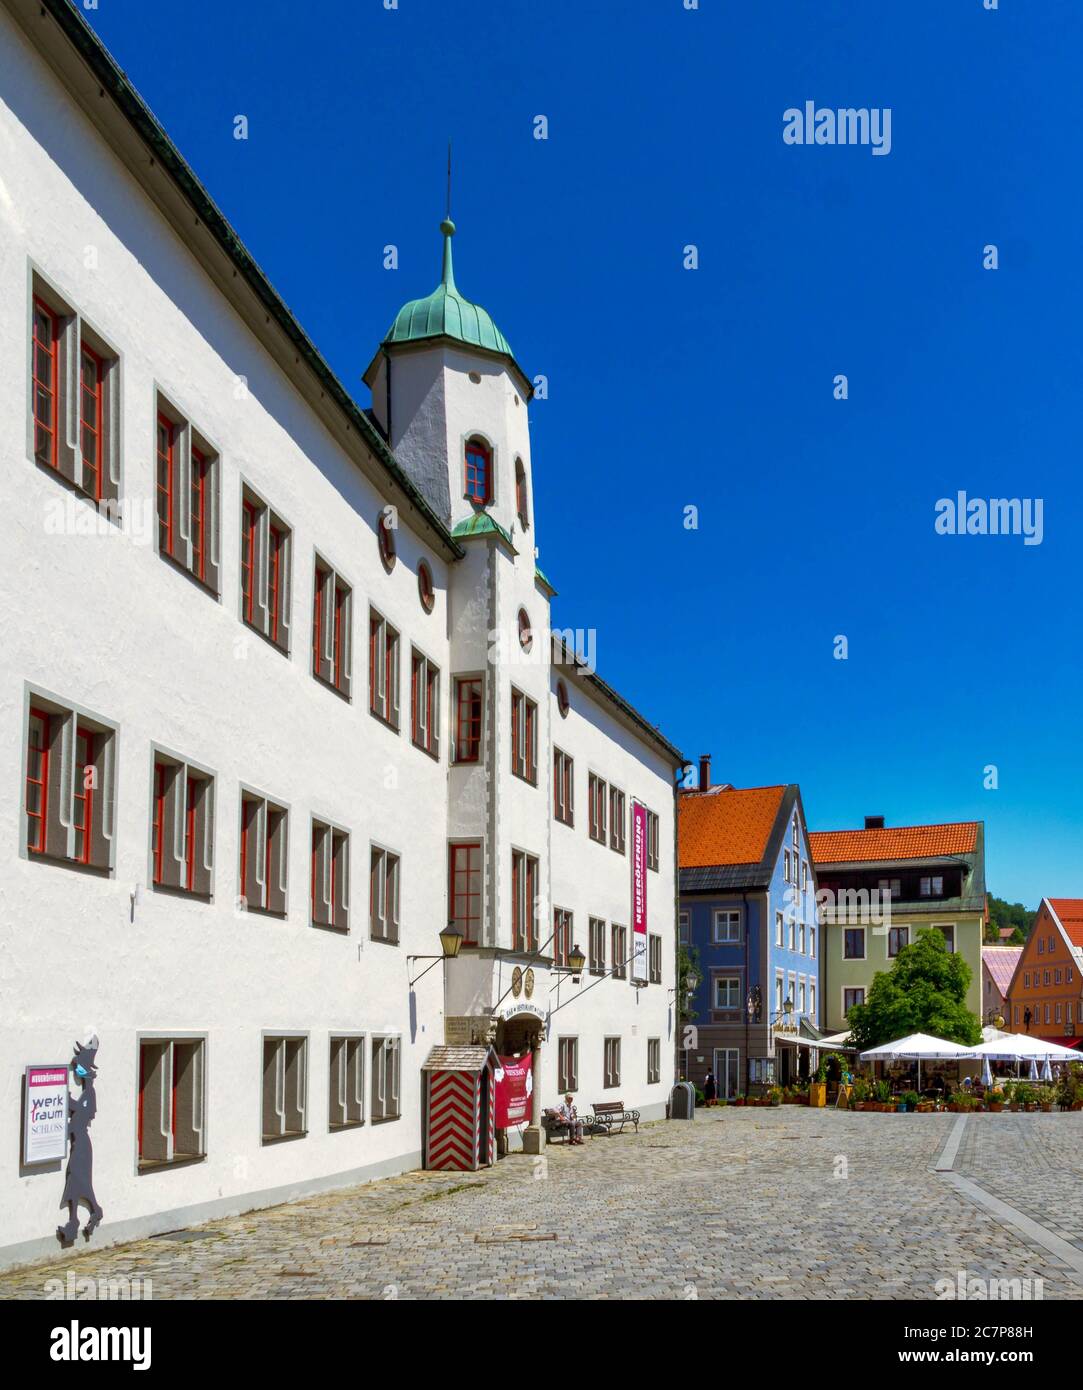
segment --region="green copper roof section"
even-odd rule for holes
[[[556,596],[557,592],[551,582],[540,567],[536,565],[535,570],[535,579],[539,582],[548,590],[552,596]]]
[[[508,342],[486,310],[465,298],[457,289],[454,278],[451,242],[455,229],[453,221],[445,220],[440,227],[444,240],[442,281],[428,297],[409,302],[398,313],[384,340],[384,344],[401,344],[439,337],[445,337],[514,359],[514,355]]]
[[[456,524],[451,533],[453,539],[460,539],[493,534],[497,535],[515,550],[514,544],[509,533],[485,511],[478,511],[468,518]]]

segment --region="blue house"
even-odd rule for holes
[[[701,1086],[708,1071],[715,1076],[719,1097],[734,1098],[774,1082],[785,1084],[809,1074],[810,1044],[821,1036],[822,1000],[815,875],[799,788],[794,784],[745,789],[710,784],[710,756],[701,757],[698,789],[679,795],[679,917],[681,940],[699,962],[693,997],[694,1017],[682,1050],[683,1076]]]

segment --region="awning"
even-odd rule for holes
[[[1063,1036],[1059,1037],[1053,1036],[1039,1035],[1039,1040],[1043,1042],[1057,1044],[1070,1049],[1078,1049],[1083,1042],[1083,1038],[1076,1038],[1068,1039]]]

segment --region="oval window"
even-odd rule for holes
[[[530,620],[525,608],[520,608],[518,616],[518,632],[520,645],[524,651],[529,652],[533,644],[533,637]]]
[[[394,531],[394,508],[387,507],[382,510],[378,519],[377,528],[378,546],[381,559],[386,570],[390,573],[396,563],[396,549]]]
[[[569,700],[568,691],[564,681],[560,679],[557,684],[557,697],[558,709],[562,718],[566,718],[569,710]]]
[[[418,584],[420,601],[425,613],[432,613],[435,601],[435,594],[431,571],[427,563],[423,559],[418,568]]]

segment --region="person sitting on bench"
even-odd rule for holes
[[[577,1115],[571,1092],[565,1096],[564,1103],[557,1107],[556,1112],[559,1118],[568,1128],[568,1144],[583,1144],[582,1132],[583,1126]]]

